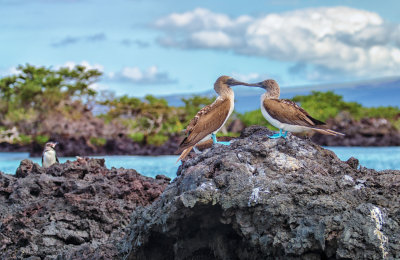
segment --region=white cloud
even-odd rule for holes
[[[139,84],[167,84],[176,82],[176,80],[170,79],[167,73],[159,71],[157,66],[151,66],[145,70],[141,69],[138,67],[124,67],[121,71],[117,72],[113,72],[108,74],[108,79],[114,81],[126,82],[130,83]]]
[[[192,11],[183,13],[182,14],[174,13],[166,17],[160,19],[155,22],[155,26],[158,28],[162,28],[172,30],[185,30],[189,31],[206,30],[221,30],[234,29],[246,24],[250,22],[252,18],[244,15],[240,16],[236,19],[232,19],[228,16],[224,14],[220,14],[214,13],[206,9],[202,8],[197,8]]]
[[[59,66],[58,64],[56,67],[57,68],[64,67],[68,67],[69,69],[73,69],[76,65],[80,65],[85,67],[89,70],[91,70],[95,69],[101,72],[104,72],[104,66],[100,64],[91,64],[87,61],[83,61],[79,63],[76,63],[72,61],[68,61],[63,65]]]
[[[233,72],[231,76],[237,80],[245,82],[254,82],[263,80],[268,77],[264,76],[266,75],[262,75],[258,73],[251,73],[245,74]]]
[[[379,76],[398,75],[400,71],[400,25],[387,23],[377,13],[346,7],[330,7],[328,8],[312,8],[277,14],[270,14],[255,18],[243,15],[235,19],[223,14],[214,13],[208,10],[199,8],[192,11],[179,14],[173,14],[155,21],[155,27],[162,30],[168,30],[168,36],[158,40],[160,44],[171,47],[188,48],[220,49],[231,50],[239,54],[266,57],[273,59],[308,65],[307,71],[314,77],[321,74],[363,76],[368,75]]]

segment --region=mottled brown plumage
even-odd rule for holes
[[[264,117],[274,126],[285,131],[294,132],[301,132],[309,130],[313,130],[328,135],[342,135],[344,134],[328,129],[324,128],[325,123],[314,118],[306,111],[291,100],[283,99],[279,99],[280,93],[280,89],[278,83],[274,80],[269,79],[259,83],[249,84],[249,86],[256,86],[265,89],[266,91],[261,98],[261,110]]]
[[[187,127],[186,132],[188,136],[184,139],[180,145],[178,152],[180,152],[187,148],[196,144],[206,137],[211,133],[221,128],[230,111],[231,103],[228,98],[220,98],[220,97],[211,104],[201,109],[191,121]]]
[[[181,143],[176,153],[181,153],[181,154],[177,161],[184,159],[195,145],[205,139],[209,138],[210,134],[218,132],[219,129],[222,128],[232,112],[234,107],[234,94],[230,86],[241,85],[249,85],[246,83],[237,81],[228,76],[220,76],[214,84],[214,89],[219,96],[213,103],[202,108],[190,122],[186,129],[187,136]]]
[[[267,99],[267,98],[263,100],[263,105],[264,107],[272,117],[280,122],[284,123],[297,125],[304,126],[310,126],[325,125],[325,123],[316,119],[312,118],[304,109],[299,106],[294,102],[290,100],[284,99]]]

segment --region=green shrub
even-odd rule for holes
[[[19,135],[19,139],[18,141],[20,144],[27,145],[31,143],[32,141],[32,137],[27,135],[21,134]]]
[[[49,138],[49,136],[45,135],[39,135],[34,138],[34,139],[38,144],[43,145],[48,142]]]
[[[147,144],[149,144],[159,146],[165,143],[169,138],[168,136],[159,134],[157,134],[155,135],[147,136]]]
[[[144,133],[140,132],[135,132],[137,133],[129,134],[128,137],[134,141],[139,143],[143,142],[144,138]]]
[[[96,146],[103,146],[105,145],[107,140],[105,138],[97,137],[91,137],[90,139],[90,143]]]

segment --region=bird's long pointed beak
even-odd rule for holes
[[[263,82],[257,82],[259,83],[254,83],[246,84],[246,86],[253,87],[257,87],[265,89],[265,85],[264,87]]]
[[[247,86],[250,84],[248,83],[239,81],[232,78],[231,78],[227,81],[227,85],[231,86],[242,85]]]

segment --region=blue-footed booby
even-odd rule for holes
[[[42,166],[46,168],[57,162],[58,163],[59,161],[56,155],[55,146],[59,143],[55,142],[47,142],[45,145],[44,150],[42,156]]]
[[[273,138],[277,138],[281,137],[286,138],[288,132],[303,132],[311,130],[316,131],[323,134],[336,136],[339,135],[343,136],[344,134],[328,129],[324,128],[325,123],[312,117],[303,109],[294,102],[287,99],[279,99],[280,95],[280,88],[277,82],[273,79],[269,79],[261,82],[248,85],[259,87],[265,89],[266,91],[261,97],[261,111],[265,119],[274,126],[281,130],[280,132],[268,137]]]
[[[246,83],[238,81],[228,76],[220,76],[216,81],[214,85],[215,92],[219,95],[215,101],[211,104],[206,106],[200,110],[190,122],[186,129],[187,136],[181,143],[176,153],[181,153],[181,154],[177,161],[184,159],[189,153],[195,145],[212,137],[213,143],[217,143],[225,145],[229,145],[229,142],[219,142],[216,138],[216,133],[222,128],[233,111],[234,107],[234,93],[230,86],[241,85],[250,85]]]

